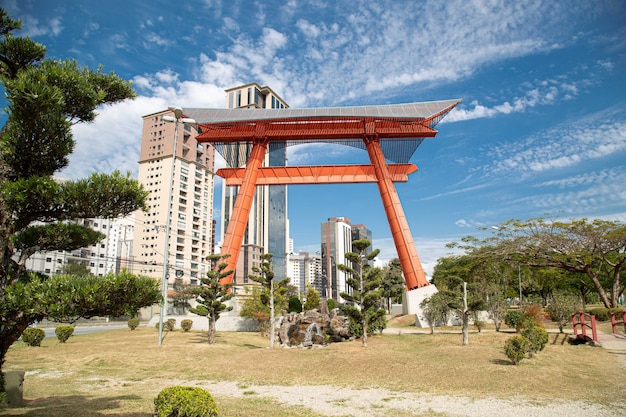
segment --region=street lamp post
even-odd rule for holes
[[[167,211],[167,216],[165,229],[166,233],[162,281],[162,292],[163,304],[160,310],[158,340],[158,345],[161,346],[163,338],[163,328],[165,313],[167,306],[168,272],[169,244],[171,217],[172,198],[173,194],[177,142],[179,122],[185,124],[196,124],[195,120],[187,118],[182,118],[183,112],[181,107],[174,108],[174,117],[170,116],[162,116],[161,120],[170,123],[175,123],[174,140],[173,145],[171,171]]]

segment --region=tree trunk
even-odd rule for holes
[[[463,307],[462,324],[463,342],[463,346],[468,345],[469,341],[468,330],[469,317],[469,313],[467,303],[467,283],[463,281]]]
[[[273,279],[270,284],[270,316],[269,320],[270,320],[269,326],[270,336],[270,348],[274,348],[275,338],[275,321],[274,316],[275,318],[274,309],[274,284]]]
[[[606,308],[612,308],[611,302],[608,297],[605,291],[596,274],[591,270],[587,269],[586,273],[592,281],[601,300]]]
[[[212,315],[209,315],[209,323],[208,338],[208,342],[209,344],[213,344],[215,343],[216,329],[216,321]]]
[[[367,336],[368,326],[367,322],[367,318],[364,314],[364,318],[362,322],[363,331],[362,340],[362,347],[367,347],[367,341],[368,337]]]

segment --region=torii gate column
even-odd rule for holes
[[[221,255],[231,255],[225,261],[227,265],[226,271],[235,271],[237,266],[238,259],[255,193],[259,170],[262,165],[269,142],[268,139],[258,139],[253,142],[253,146],[247,162],[242,183],[237,195],[231,216],[229,220],[221,252]],[[222,284],[227,284],[232,282],[235,274],[234,273],[222,279]]]
[[[364,138],[365,145],[371,162],[374,167],[379,190],[397,252],[404,276],[407,289],[407,291],[417,288],[429,285],[420,260],[405,216],[396,190],[392,180],[385,159],[378,137],[372,136]]]

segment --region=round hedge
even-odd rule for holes
[[[155,400],[155,417],[214,417],[218,416],[218,407],[210,392],[204,389],[196,387],[172,386],[164,389],[160,392]]]
[[[22,341],[30,346],[34,347],[38,347],[41,345],[41,341],[45,338],[45,333],[43,329],[37,328],[26,328],[22,334]]]

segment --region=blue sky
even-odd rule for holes
[[[73,178],[119,169],[137,173],[142,116],[170,106],[224,108],[226,88],[252,82],[269,85],[293,107],[325,107],[386,104],[461,98],[463,102],[438,125],[438,137],[425,140],[411,160],[421,170],[396,186],[425,268],[429,274],[438,257],[448,254],[445,244],[511,218],[521,219],[559,213],[562,218],[583,217],[626,221],[626,3],[622,1],[387,1],[301,0],[275,1],[140,1],[1,0],[0,4],[15,18],[23,19],[23,33],[46,45],[50,58],[73,59],[94,69],[99,64],[134,83],[138,99],[102,109],[95,124],[74,127],[77,148],[63,176]],[[296,186],[289,189],[289,216],[295,249],[318,250],[320,224],[330,217],[344,216],[370,227],[383,262],[396,255],[376,184]],[[367,163],[367,153],[350,148],[306,145],[289,148],[289,165]]]

